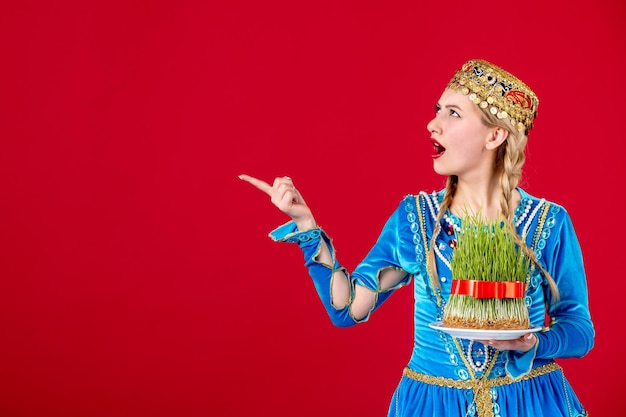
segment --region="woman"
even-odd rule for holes
[[[587,414],[553,358],[582,357],[593,347],[594,332],[588,308],[586,282],[581,252],[569,215],[564,208],[552,202],[533,197],[518,186],[524,161],[524,150],[538,104],[537,98],[531,89],[513,75],[485,61],[471,59],[455,74],[436,105],[436,115],[427,127],[431,134],[435,172],[448,177],[446,188],[438,192],[407,196],[387,221],[376,244],[351,275],[338,263],[330,238],[317,225],[311,212],[289,177],[277,178],[272,185],[246,175],[239,177],[270,195],[272,202],[293,219],[270,234],[274,240],[296,243],[302,248],[310,275],[333,323],[338,326],[348,326],[362,322],[397,289],[414,281],[414,350],[390,405],[389,416],[550,416],[583,416]],[[531,324],[545,324],[547,311],[550,324],[539,333],[529,332],[516,339],[474,341],[456,337],[428,325],[441,320],[452,282],[450,264],[462,213],[479,213],[484,219],[507,222],[522,250],[532,258],[532,266],[525,286],[525,298]]]

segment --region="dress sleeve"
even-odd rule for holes
[[[392,294],[394,290],[409,283],[411,278],[408,274],[403,280],[392,288],[381,291],[379,277],[380,273],[389,268],[400,269],[398,258],[397,241],[399,212],[399,208],[387,221],[376,243],[365,258],[357,267],[352,275],[338,262],[332,241],[322,229],[318,228],[305,231],[298,231],[294,222],[288,222],[271,232],[270,236],[274,241],[283,242],[297,243],[302,251],[309,274],[312,279],[317,292],[333,324],[339,327],[347,327],[368,320],[371,314]],[[367,288],[375,293],[375,304],[366,317],[358,320],[352,315],[351,306],[354,295],[354,288],[357,284]],[[349,281],[351,289],[351,295],[348,303],[343,308],[336,308],[332,303],[332,282],[337,271],[341,271]],[[333,261],[331,266],[318,261],[322,239],[328,247]]]
[[[544,235],[539,241],[539,248],[535,248],[539,260],[554,279],[559,291],[559,300],[554,302],[547,283],[544,277],[544,292],[550,318],[550,325],[546,330],[536,334],[538,341],[534,348],[524,353],[513,351],[508,351],[507,372],[514,377],[521,376],[530,370],[535,359],[545,359],[582,357],[593,348],[595,334],[589,311],[586,277],[581,250],[571,219],[563,208],[556,206],[560,213],[546,221],[555,223],[548,225],[549,235]]]
[[[550,324],[548,331],[537,334],[539,340],[536,353],[538,358],[558,358],[581,357],[588,353],[593,347],[595,334],[589,311],[587,285],[581,249],[570,218],[566,211],[561,208],[564,217],[559,230],[553,230],[551,250],[546,250],[544,254],[546,258],[545,265],[555,281],[559,290],[559,300],[555,303],[547,289],[546,294]]]

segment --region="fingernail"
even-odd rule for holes
[[[239,179],[244,179],[242,177],[244,176],[242,175],[238,175],[238,176]]]

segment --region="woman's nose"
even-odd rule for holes
[[[427,130],[431,133],[439,133],[439,127],[437,123],[437,119],[435,116],[427,125]]]

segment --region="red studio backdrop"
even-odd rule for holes
[[[365,324],[346,329],[333,328],[319,303],[297,247],[271,242],[266,233],[288,220],[272,206],[266,196],[236,178],[243,172],[271,181],[277,175],[291,175],[324,228],[333,238],[342,263],[353,269],[374,242],[385,221],[404,195],[441,188],[445,180],[433,173],[426,127],[440,94],[456,68],[469,58],[484,58],[514,72],[535,89],[540,98],[539,116],[530,138],[523,186],[531,193],[563,204],[571,214],[585,257],[591,309],[597,332],[595,349],[584,358],[559,361],[592,416],[626,415],[626,403],[621,399],[626,363],[619,354],[625,343],[622,298],[626,288],[622,259],[623,183],[617,179],[623,170],[624,80],[626,76],[626,10],[621,0],[496,2],[338,1],[24,1],[4,2],[0,8],[0,34],[2,40],[0,250],[0,415],[4,417],[275,416],[383,416],[411,351],[412,290],[400,290]]]

